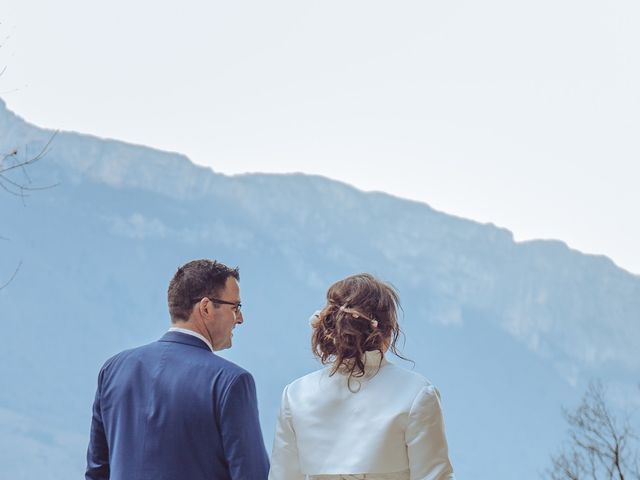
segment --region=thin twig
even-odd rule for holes
[[[0,173],[4,173],[11,170],[35,163],[41,159],[49,152],[49,148],[52,142],[59,132],[60,131],[55,131],[37,155],[33,157],[13,165],[0,169]],[[12,154],[16,154],[13,151]],[[11,154],[7,155],[10,156]]]
[[[22,264],[22,261],[20,261],[18,265],[12,275],[7,282],[5,282],[1,287],[0,285],[0,290],[1,290],[8,286],[13,280],[16,276]]]

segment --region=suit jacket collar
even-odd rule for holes
[[[196,347],[211,351],[208,345],[203,341],[195,336],[186,334],[181,332],[169,331],[164,334],[159,341],[162,342],[166,342],[179,343]]]

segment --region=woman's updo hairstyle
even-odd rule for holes
[[[403,358],[396,349],[396,343],[400,330],[397,320],[397,310],[400,306],[398,294],[394,287],[377,279],[372,274],[362,273],[347,277],[335,283],[328,289],[326,305],[312,322],[312,350],[323,364],[333,363],[330,375],[334,374],[339,370],[349,374],[349,382],[352,377],[361,377],[365,375],[364,353],[368,351],[379,351],[382,355],[387,347],[395,354]]]

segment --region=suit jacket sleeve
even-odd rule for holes
[[[92,411],[92,419],[89,444],[87,452],[87,465],[85,475],[85,480],[108,480],[110,475],[109,456],[109,449],[102,420],[101,407],[101,391],[104,373],[104,366],[98,377],[98,384]]]
[[[448,447],[446,438],[439,393],[433,385],[423,387],[414,401],[410,411],[406,433],[406,440],[411,480],[447,480],[454,479],[453,470],[448,454]]]
[[[272,463],[269,475],[269,480],[304,480],[305,476],[301,471],[295,432],[293,426],[291,414],[287,398],[287,387],[285,387],[282,397],[281,406],[276,428],[272,454]]]
[[[253,378],[248,372],[244,372],[234,379],[223,394],[220,405],[220,429],[223,447],[228,464],[231,480],[266,480],[269,469],[269,464],[260,427],[255,384]]]

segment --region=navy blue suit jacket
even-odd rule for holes
[[[259,423],[255,385],[251,374],[238,366],[212,353],[204,342],[196,337],[178,332],[168,332],[157,342],[122,352],[108,360],[100,371],[94,405],[85,479],[93,480],[267,480],[269,464]]]

